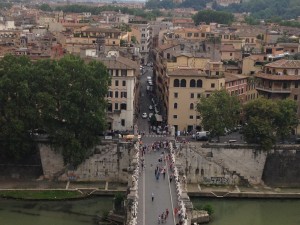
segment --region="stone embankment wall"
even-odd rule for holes
[[[278,150],[276,151],[271,151],[267,158],[263,174],[263,179],[266,185],[280,187],[300,187],[300,150]]]
[[[218,145],[203,147],[202,143],[196,142],[194,143],[184,144],[180,146],[177,152],[177,157],[181,162],[182,167],[180,168],[183,174],[187,169],[188,178],[188,182],[193,183],[197,183],[217,185],[230,185],[250,183],[251,184],[259,184],[262,180],[262,176],[267,155],[265,152],[252,150],[251,148],[232,148],[232,146]]]
[[[51,179],[55,178],[59,180],[93,181],[128,182],[128,170],[130,170],[130,166],[132,158],[132,154],[133,144],[125,142],[123,143],[118,143],[111,141],[112,142],[107,142],[94,148],[94,153],[75,169],[71,169],[65,166],[64,164],[62,155],[58,152],[56,152],[52,149],[50,145],[43,143],[39,144],[40,153],[44,176],[47,179]]]

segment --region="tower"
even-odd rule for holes
[[[101,56],[105,55],[105,35],[103,34],[101,34],[97,37],[96,42],[96,54],[98,57]]]

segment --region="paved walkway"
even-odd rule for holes
[[[158,217],[164,212],[168,209],[169,213],[168,217],[163,224],[170,225],[176,225],[176,220],[174,214],[174,208],[177,207],[177,201],[175,185],[174,179],[171,183],[169,179],[170,174],[169,167],[165,162],[159,163],[158,160],[161,156],[164,150],[160,150],[158,151],[144,154],[145,165],[145,169],[141,173],[139,181],[139,204],[137,221],[139,225],[153,225],[158,224]],[[165,166],[167,170],[164,180],[162,173],[157,181],[155,174],[155,170],[156,166]],[[142,139],[144,144],[148,144],[153,143],[154,139],[146,137]],[[154,199],[152,203],[152,193],[154,194]],[[161,139],[157,138],[156,141],[163,140],[161,137]]]

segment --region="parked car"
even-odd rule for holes
[[[207,141],[209,138],[210,132],[208,131],[200,131],[202,132],[197,132],[196,135],[196,140],[203,141]]]

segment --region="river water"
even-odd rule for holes
[[[107,210],[108,211],[112,209],[113,205],[113,197],[93,197],[95,198],[81,199],[83,200],[61,201],[29,201],[5,199],[0,199],[0,225],[91,225],[96,224],[96,214],[101,216],[103,211]]]
[[[91,225],[95,224],[96,215],[102,215],[103,211],[112,209],[114,200],[110,197],[95,197],[93,198],[71,201],[27,201],[0,199],[0,225]],[[194,198],[192,200],[194,207],[200,207],[201,205],[210,204],[214,210],[213,220],[209,225],[300,225],[300,200],[261,200],[257,199],[253,200],[241,199],[220,199]]]
[[[201,205],[210,204],[213,208],[214,211],[213,220],[209,225],[300,225],[300,200],[275,200],[257,199],[253,200],[243,199],[219,199],[197,198],[193,198],[192,200],[194,207],[200,207]]]

